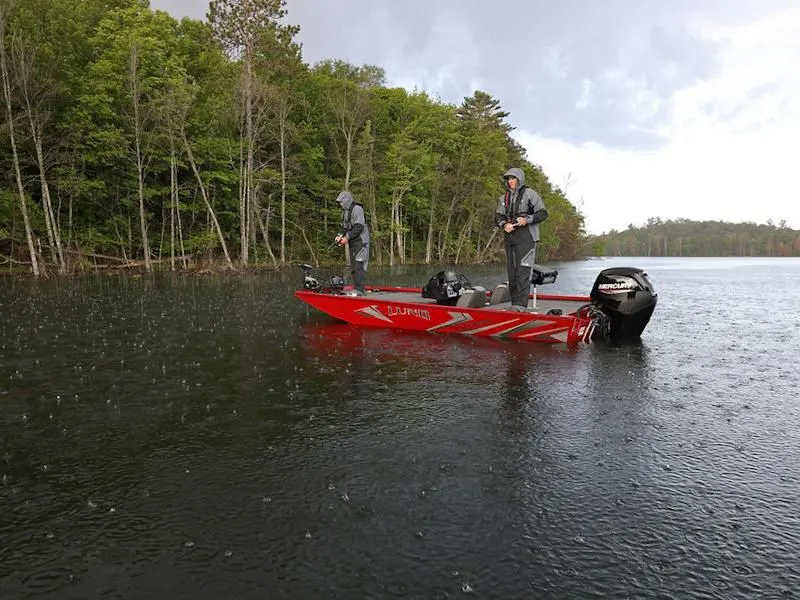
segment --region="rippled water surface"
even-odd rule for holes
[[[545,291],[586,294],[600,269],[623,263],[646,268],[659,294],[659,305],[640,345],[616,348],[593,345],[576,348],[350,328],[306,308],[292,297],[299,271],[240,278],[107,277],[41,282],[0,280],[0,598],[96,598],[720,598],[791,598],[800,595],[800,415],[798,354],[800,350],[800,261],[793,259],[628,259],[557,264],[560,279]],[[421,286],[435,267],[369,273],[373,279]],[[473,282],[491,286],[504,278],[499,267],[466,268]]]

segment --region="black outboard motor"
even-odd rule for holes
[[[607,318],[606,323],[596,328],[592,337],[605,337],[613,342],[635,340],[639,339],[643,331],[648,324],[657,302],[657,295],[646,273],[641,269],[633,267],[614,267],[601,271],[595,281],[590,294],[593,304],[598,307]]]

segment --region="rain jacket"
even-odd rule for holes
[[[495,215],[495,223],[500,229],[508,222],[515,223],[518,216],[526,216],[528,223],[527,228],[534,242],[539,242],[539,223],[547,219],[548,213],[541,197],[535,190],[529,187],[523,187],[525,182],[525,175],[521,168],[511,168],[504,174],[504,178],[511,177],[516,177],[518,182],[516,191],[511,191],[506,180],[506,189],[508,197],[508,205],[506,205],[506,193],[499,197]],[[512,235],[518,231],[515,230]]]
[[[353,197],[351,192],[347,191],[343,191],[338,196],[336,200],[342,208],[343,212],[340,234],[344,236],[350,241],[360,238],[363,245],[367,245],[370,240],[370,236],[369,229],[366,223],[365,214],[362,205],[356,202]]]

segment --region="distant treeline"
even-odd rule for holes
[[[503,259],[502,238],[492,221],[495,202],[501,192],[502,174],[510,165],[522,167],[550,210],[539,252],[540,260],[579,257],[584,243],[584,218],[511,137],[512,129],[498,100],[478,90],[456,107],[422,93],[387,87],[381,67],[328,60],[312,66],[305,63],[283,0],[212,0],[207,21],[181,20],[151,9],[147,0],[0,0],[0,172],[0,263],[41,274],[102,267],[180,268],[205,263],[242,267],[343,259],[342,250],[329,248],[341,219],[334,199],[340,190],[349,188],[364,206],[373,235],[372,260],[376,264],[485,262]]]
[[[645,225],[638,227],[631,225],[625,230],[620,232],[613,230],[606,234],[587,237],[586,254],[593,256],[800,256],[800,231],[789,229],[783,220],[777,225],[770,221],[766,224],[744,223],[732,223],[720,221],[695,221],[684,219],[662,221],[658,218],[650,218]]]

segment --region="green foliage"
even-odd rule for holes
[[[37,113],[42,117],[48,181],[63,239],[75,257],[88,252],[126,258],[141,257],[143,246],[139,229],[137,146],[141,148],[144,183],[142,197],[152,257],[169,255],[170,229],[179,217],[184,250],[199,260],[221,258],[223,240],[244,262],[242,242],[262,261],[285,242],[285,257],[315,255],[327,260],[341,260],[341,253],[325,252],[339,225],[340,212],[333,198],[347,186],[365,207],[373,232],[374,261],[382,263],[433,261],[442,263],[503,260],[502,240],[493,222],[495,203],[503,190],[501,175],[510,165],[522,167],[548,207],[550,218],[542,227],[541,260],[579,256],[584,244],[583,217],[511,136],[514,129],[499,100],[479,90],[455,107],[422,93],[387,87],[383,68],[330,59],[311,66],[304,64],[284,0],[211,0],[207,23],[153,11],[146,0],[17,0],[5,40],[10,52],[13,39],[25,44],[35,69]],[[46,240],[38,168],[29,135],[19,134],[21,169],[29,190],[34,238]],[[22,240],[11,180],[0,182],[0,234]],[[4,119],[0,124],[0,167],[13,172]],[[14,117],[24,123],[19,86],[15,80]],[[252,179],[245,180],[245,154],[252,151]],[[241,198],[248,185],[254,195],[246,204]],[[246,113],[254,130],[246,140]],[[192,170],[189,147],[203,187]],[[214,229],[212,215],[219,221],[220,235]],[[244,98],[249,98],[251,113],[246,112]],[[245,95],[243,74],[249,75]],[[248,222],[246,236],[239,230]]]
[[[646,224],[638,227],[631,225],[623,232],[612,231],[601,236],[588,236],[585,245],[587,255],[630,256],[800,256],[800,231],[787,228],[785,220],[776,225],[770,221],[766,224],[744,223],[732,223],[721,221],[694,221],[682,219],[663,221],[659,218],[650,218]]]

